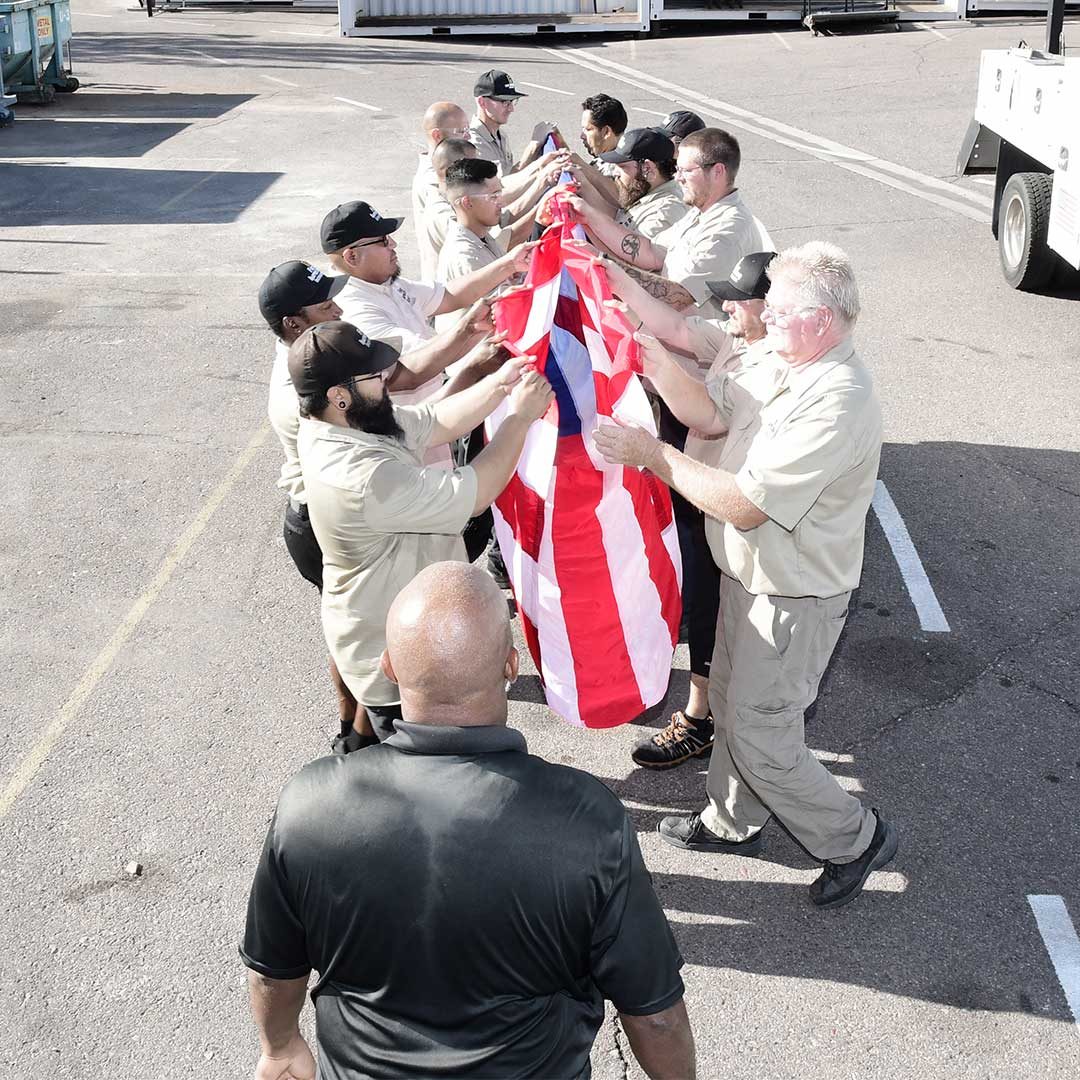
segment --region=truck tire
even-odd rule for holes
[[[1053,175],[1037,172],[1019,172],[1010,176],[1003,189],[999,208],[998,227],[999,254],[1005,279],[1011,287],[1027,291],[1036,290],[1046,285],[1056,269],[1057,261],[1047,242]]]

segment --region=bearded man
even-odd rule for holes
[[[465,389],[429,404],[397,406],[391,401],[386,381],[398,363],[398,350],[388,343],[371,339],[349,322],[333,321],[314,325],[294,342],[289,351],[289,373],[298,397],[301,418],[298,445],[311,523],[323,554],[322,620],[327,643],[343,680],[364,708],[378,738],[387,738],[401,715],[398,688],[380,668],[387,612],[396,595],[425,565],[446,560],[467,560],[461,532],[470,518],[486,510],[511,479],[530,423],[544,414],[553,396],[548,382],[517,359]],[[509,415],[490,442],[469,464],[455,470],[423,465],[428,446],[448,443],[479,425],[509,394]]]

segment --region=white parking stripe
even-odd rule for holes
[[[951,36],[945,34],[928,24],[923,22],[914,22],[912,25],[923,31],[929,32],[942,40],[949,41]]]
[[[271,81],[288,87],[297,88],[300,85],[271,75],[260,74],[260,77],[268,81]]]
[[[203,532],[216,511],[232,490],[271,431],[269,423],[264,423],[255,433],[221,482],[207,498],[191,523],[159,566],[154,577],[129,610],[109,641],[88,668],[62,707],[57,717],[47,726],[39,739],[22,760],[0,794],[0,821],[4,818],[34,777],[128,642],[151,607],[171,580],[175,571]]]
[[[374,112],[382,111],[380,108],[350,99],[342,97],[334,97],[334,100],[355,106],[367,110]]]
[[[793,48],[788,42],[783,35],[778,32],[772,32],[772,35],[785,50],[792,52]]]
[[[1062,897],[1055,895],[1029,895],[1027,899],[1034,915],[1042,938],[1075,1021],[1080,1031],[1080,942]]]
[[[641,107],[632,107],[632,111],[634,111],[648,114],[662,117],[666,117],[669,114]]]
[[[572,92],[529,82],[525,82],[521,80],[517,80],[518,83],[540,90],[568,96],[574,96]]]
[[[891,548],[919,618],[921,629],[930,632],[949,632],[950,628],[904,522],[883,481],[877,480],[872,505]]]
[[[726,126],[748,131],[774,142],[790,147],[846,170],[869,178],[984,224],[990,224],[991,199],[979,193],[783,123],[594,54],[583,48],[559,47],[543,47],[545,51],[559,58],[639,89],[651,90],[659,96],[667,97],[686,108],[720,119]]]

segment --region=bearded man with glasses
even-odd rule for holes
[[[425,566],[447,560],[466,561],[462,531],[472,517],[484,512],[508,483],[519,458],[529,426],[545,412],[553,396],[549,384],[522,360],[512,360],[466,389],[431,404],[399,408],[390,399],[387,383],[400,358],[394,346],[369,338],[347,322],[331,320],[309,328],[290,346],[288,366],[301,417],[297,443],[311,523],[323,554],[322,621],[326,640],[338,669],[380,739],[388,737],[400,715],[398,688],[380,668],[387,612],[397,593]],[[480,424],[509,395],[509,414],[489,443],[468,465],[452,470],[423,465],[424,452],[431,444],[447,444]],[[376,736],[359,737],[350,750],[373,744]]]

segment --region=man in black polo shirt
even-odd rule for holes
[[[320,972],[313,988],[322,1079],[381,1077],[586,1078],[590,1074],[589,1055],[609,998],[616,1006],[635,1055],[649,1077],[693,1078],[694,1044],[683,1002],[682,962],[640,856],[635,831],[617,797],[590,775],[531,756],[520,733],[506,728],[506,687],[518,670],[505,600],[487,574],[465,563],[440,563],[423,569],[399,595],[389,612],[384,669],[400,686],[403,719],[387,741],[360,754],[319,759],[302,770],[284,789],[269,831],[251,893],[243,948],[263,1054],[256,1077],[312,1077],[311,1056],[297,1026],[311,969]]]

